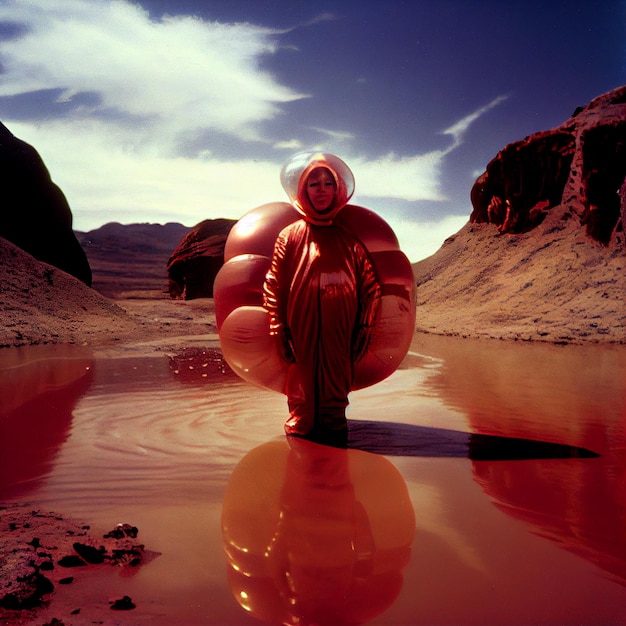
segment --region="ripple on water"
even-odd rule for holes
[[[206,491],[217,485],[223,485],[235,464],[253,446],[268,439],[267,423],[275,412],[276,429],[270,435],[281,436],[286,407],[285,398],[279,394],[255,388],[237,380],[228,379],[191,384],[179,380],[167,367],[167,362],[151,358],[145,364],[127,361],[114,368],[110,362],[96,372],[96,380],[74,409],[69,435],[57,459],[46,488],[55,492],[58,497],[77,497],[95,499],[151,499],[157,492],[173,498],[188,497],[191,492]]]

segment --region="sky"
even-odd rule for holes
[[[71,205],[75,230],[88,231],[114,220],[126,224],[179,222],[191,227],[205,218],[238,218],[263,203],[287,200],[279,179],[281,165],[297,151],[323,150],[340,156],[354,172],[357,190],[351,202],[375,210],[394,228],[402,248],[413,263],[430,255],[467,222],[471,209],[469,195],[473,182],[500,149],[535,132],[557,127],[593,98],[626,83],[626,0],[314,0],[0,0],[0,121],[17,137],[35,147]]]

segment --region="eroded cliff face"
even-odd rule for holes
[[[520,141],[509,144],[490,161],[485,171],[476,181],[471,191],[472,211],[470,222],[495,224],[501,233],[524,233],[537,227],[554,207],[561,206],[563,219],[575,218],[590,238],[607,245],[613,244],[624,246],[624,195],[619,193],[626,178],[626,85],[593,99],[587,106],[578,108],[570,119],[556,129],[534,133]]]
[[[430,333],[556,343],[625,343],[626,246],[624,228],[626,220],[626,85],[592,100],[588,105],[577,110],[569,120],[554,130],[539,132],[505,147],[489,164],[474,185],[471,194],[473,209],[469,223],[448,239],[434,255],[413,265],[417,286],[417,329]]]

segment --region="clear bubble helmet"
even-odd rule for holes
[[[353,390],[373,385],[393,373],[407,354],[415,330],[416,288],[411,264],[399,247],[398,240],[390,226],[378,215],[369,209],[346,203],[354,193],[354,178],[348,166],[339,158],[328,153],[311,152],[294,155],[281,170],[281,183],[292,203],[278,202],[265,204],[248,212],[232,228],[226,241],[224,263],[215,280],[214,293],[216,320],[224,358],[233,370],[246,381],[284,393],[289,364],[280,356],[281,348],[276,337],[270,334],[269,316],[263,305],[263,286],[265,276],[270,267],[275,242],[280,232],[295,221],[303,219],[317,225],[331,225],[343,228],[359,239],[369,254],[381,287],[381,300],[367,352],[354,366]],[[315,168],[326,168],[335,178],[336,192],[330,211],[321,216],[317,214],[304,188],[309,175]]]
[[[298,212],[309,222],[320,225],[330,224],[353,195],[355,187],[354,177],[351,171],[343,161],[334,155],[326,153],[301,153],[293,157],[283,166],[280,177],[281,183],[291,202]],[[319,167],[328,171],[334,180],[335,184],[335,194],[332,204],[327,212],[321,216],[312,203],[306,189],[307,182],[310,174]]]

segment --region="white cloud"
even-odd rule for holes
[[[99,109],[117,112],[119,119],[134,119],[132,126],[126,123],[120,137],[127,141],[142,139],[145,133],[167,145],[181,132],[210,128],[248,138],[256,137],[254,126],[278,113],[278,104],[305,97],[282,85],[260,67],[259,59],[276,51],[275,38],[279,31],[249,24],[225,24],[203,21],[192,16],[164,17],[162,21],[153,21],[141,7],[123,1],[93,0],[5,0],[0,7],[0,18],[28,25],[26,35],[0,42],[0,58],[4,71],[0,83],[0,94],[5,96],[45,89],[63,89],[61,100],[68,100],[78,92],[96,92],[101,98]]]
[[[327,129],[319,127],[309,127],[313,130],[326,136],[333,140],[338,141],[348,141],[354,139],[354,134],[349,132]]]
[[[70,102],[79,92],[97,93],[100,103],[72,110],[61,119],[47,119],[42,122],[3,118],[11,133],[37,148],[55,181],[68,197],[77,229],[92,229],[107,221],[180,221],[189,225],[208,217],[237,217],[263,202],[283,199],[276,165],[257,161],[217,161],[208,148],[196,159],[178,157],[175,140],[195,136],[201,129],[229,134],[236,140],[256,139],[258,123],[279,113],[279,104],[303,97],[260,70],[260,58],[275,51],[275,30],[248,24],[221,24],[187,16],[167,17],[155,22],[140,6],[120,0],[2,0],[0,18],[26,27],[19,37],[0,41],[0,60],[4,71],[0,76],[0,95],[9,96],[40,90],[60,89],[59,102]]]
[[[306,22],[295,27],[301,26],[303,27],[315,25],[319,23],[329,21],[333,21],[339,19],[338,16],[330,12],[323,12],[312,19]]]
[[[291,150],[296,151],[300,150],[304,150],[304,145],[300,140],[293,138],[295,139],[286,140],[275,143],[273,147],[277,149]]]
[[[349,160],[349,164],[355,175],[357,193],[362,196],[399,198],[412,201],[419,200],[431,200],[436,201],[446,199],[440,189],[440,171],[445,151],[434,151],[422,155],[399,157],[391,153],[377,159],[368,161],[356,156]]]
[[[143,152],[131,152],[108,140],[98,127],[84,123],[78,132],[67,135],[50,123],[36,129],[29,125],[13,124],[10,129],[14,134],[37,148],[48,168],[54,181],[66,195],[74,216],[74,227],[78,230],[90,230],[110,221],[118,221],[124,223],[177,221],[191,226],[205,218],[229,217],[237,219],[256,206],[268,202],[285,200],[284,193],[280,185],[278,169],[274,163],[249,159],[243,161],[216,159],[209,156],[203,160],[180,157],[164,157]],[[58,147],[63,136],[62,149]]]
[[[250,159],[218,159],[207,145],[195,158],[178,156],[177,139],[193,138],[203,131],[215,131],[239,141],[257,140],[259,124],[280,114],[282,104],[305,96],[280,83],[260,67],[262,59],[277,50],[280,31],[250,24],[220,24],[189,16],[165,17],[157,21],[138,5],[122,0],[1,0],[0,19],[26,26],[21,35],[0,41],[0,97],[41,90],[59,90],[58,102],[70,103],[80,93],[98,94],[92,103],[73,108],[65,117],[42,122],[3,118],[10,131],[39,150],[53,178],[67,196],[74,215],[75,228],[86,231],[107,222],[178,221],[190,226],[207,217],[238,217],[261,203],[286,200],[279,183],[280,163]],[[450,147],[419,155],[399,156],[390,152],[374,160],[350,152],[353,135],[342,130],[314,129],[345,147],[345,157],[356,176],[357,194],[368,198],[442,201],[441,178],[444,158],[462,142],[463,135],[472,123],[507,97],[502,95],[443,131],[454,139]],[[447,236],[458,230],[464,218],[453,216],[434,223],[391,222],[412,262],[433,253]],[[273,148],[301,150],[305,143],[285,124],[282,131],[293,138],[274,143]],[[325,13],[306,25],[335,18]]]
[[[392,218],[388,221],[398,238],[400,247],[412,263],[419,261],[435,253],[442,245],[445,239],[459,231],[468,221],[468,215],[447,215],[440,220],[424,221],[418,222]]]
[[[452,150],[462,144],[466,132],[473,123],[493,108],[497,106],[509,98],[509,95],[504,94],[495,98],[487,104],[466,116],[442,132],[442,134],[451,136],[453,140]]]

